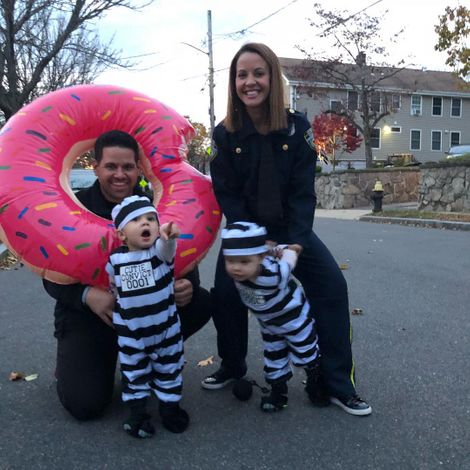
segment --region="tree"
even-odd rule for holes
[[[317,148],[320,152],[320,154],[324,152],[332,163],[334,172],[337,160],[344,152],[350,153],[359,148],[362,141],[362,137],[358,136],[356,129],[346,117],[339,116],[332,114],[322,113],[314,118],[313,125],[314,141]]]
[[[383,83],[403,70],[403,60],[395,66],[390,66],[385,61],[388,55],[385,48],[380,42],[380,21],[383,17],[373,17],[362,11],[356,14],[351,14],[347,11],[339,12],[324,10],[319,4],[315,4],[316,13],[320,19],[317,23],[311,19],[311,25],[321,30],[320,37],[332,37],[334,41],[333,49],[336,55],[324,57],[299,48],[306,56],[302,70],[298,72],[306,81],[333,83],[338,87],[349,91],[350,99],[342,102],[340,106],[327,112],[346,118],[363,136],[365,151],[366,167],[371,167],[373,163],[372,152],[372,140],[374,129],[381,120],[395,110],[394,96],[383,92]],[[305,87],[300,90],[310,94],[315,93],[315,87]],[[387,43],[394,43],[403,30],[400,30]]]
[[[466,40],[470,33],[470,9],[464,6],[452,8],[448,6],[445,9],[445,14],[439,16],[439,24],[435,26],[435,30],[438,35],[438,41],[435,46],[435,50],[448,53],[446,64],[454,68],[455,72],[463,79],[467,78],[470,74],[470,48],[466,47]]]
[[[103,45],[93,23],[111,9],[121,7],[138,10],[152,2],[138,5],[131,0],[1,0],[0,8],[0,122],[8,119],[23,106],[39,95],[73,84],[89,83],[108,66],[132,67],[128,61],[121,59],[120,52],[111,48],[111,41]]]
[[[202,173],[206,173],[206,168],[208,160],[208,149],[210,145],[210,138],[209,133],[204,124],[197,122],[192,122],[190,121],[196,132],[195,137],[190,142],[188,146],[188,162],[194,167]]]

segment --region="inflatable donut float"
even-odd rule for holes
[[[212,190],[211,181],[186,162],[187,144],[194,134],[194,130],[187,120],[162,103],[135,91],[109,85],[85,85],[67,88],[42,96],[20,110],[5,124],[0,133],[0,239],[28,266],[42,277],[61,284],[80,283],[104,287],[109,283],[104,269],[110,252],[120,244],[113,223],[86,210],[74,195],[68,181],[70,170],[76,158],[92,148],[97,136],[115,128],[133,135],[141,147],[140,164],[146,179],[150,181],[155,191],[154,203],[158,207],[161,223],[171,220],[177,223],[181,231],[177,246],[175,273],[179,277],[192,269],[202,259],[215,239],[221,221],[221,213]]]

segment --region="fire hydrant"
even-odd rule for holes
[[[372,210],[373,213],[380,212],[382,211],[383,189],[382,183],[378,180],[377,180],[375,184],[371,198],[374,203],[373,212]]]

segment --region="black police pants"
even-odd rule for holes
[[[56,372],[58,397],[64,407],[71,415],[80,420],[92,419],[100,415],[112,398],[114,386],[118,347],[115,331],[100,320],[98,316],[88,311],[71,311],[56,322],[57,352],[57,361]],[[186,339],[204,326],[210,319],[212,310],[210,293],[206,289],[199,288],[192,300],[187,306],[178,309],[181,324],[183,339]]]
[[[313,232],[298,261],[294,274],[302,283],[311,306],[316,323],[320,346],[322,374],[329,393],[334,396],[345,397],[355,393],[353,366],[350,337],[351,333],[347,285],[342,273],[330,252],[318,237]],[[246,372],[246,362],[248,335],[248,320],[246,307],[242,304],[234,283],[226,273],[222,253],[220,252],[217,264],[214,291],[214,303],[213,318],[217,333],[218,353],[222,360],[222,366],[231,370],[234,376],[243,376]],[[268,238],[282,242],[287,239],[286,234],[268,234]]]

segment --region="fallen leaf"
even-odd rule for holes
[[[345,270],[349,269],[349,265],[347,263],[343,263],[339,265],[339,267],[341,270]]]
[[[199,361],[197,365],[199,366],[197,367],[205,367],[209,365],[213,364],[213,360],[214,356],[211,356],[207,358],[207,359]]]
[[[24,373],[20,372],[16,372],[14,371],[10,373],[9,378],[10,381],[16,381],[23,380],[25,376]]]
[[[354,308],[351,313],[354,315],[362,315],[363,313],[363,309],[361,308]]]
[[[38,378],[38,374],[31,374],[25,377],[24,378],[25,381],[30,381],[34,380]]]

